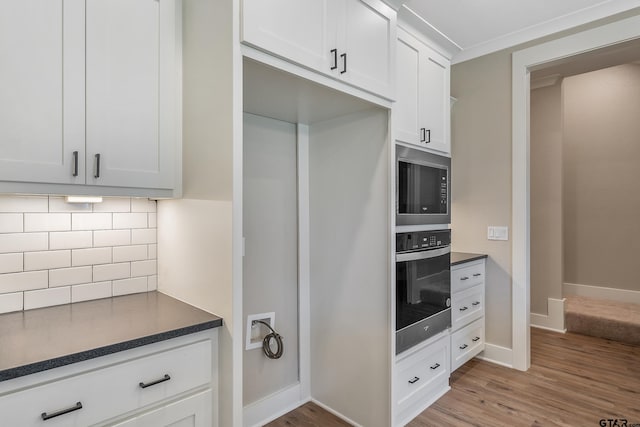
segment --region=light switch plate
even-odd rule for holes
[[[495,240],[508,241],[508,226],[489,226],[488,229],[487,236],[488,240]]]

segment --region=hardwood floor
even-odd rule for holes
[[[525,373],[478,360],[472,360],[453,373],[450,381],[452,389],[444,396],[410,423],[410,427],[481,426],[624,426],[622,419],[627,420],[627,426],[640,425],[640,346],[569,333],[561,334],[533,328],[531,332],[532,343],[531,368]],[[348,425],[315,405],[307,404],[267,425],[274,426],[343,426]],[[619,420],[616,424],[609,420]]]

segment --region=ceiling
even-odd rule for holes
[[[637,8],[640,12],[640,0],[451,0],[404,0],[400,15],[419,21],[423,28],[427,28],[427,35],[437,39],[444,48],[453,54],[452,63],[457,63],[503,49],[619,13],[625,12]]]

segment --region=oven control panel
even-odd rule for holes
[[[396,233],[396,253],[428,249],[449,246],[451,242],[451,230],[446,230],[424,231]]]

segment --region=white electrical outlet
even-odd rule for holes
[[[508,226],[489,226],[487,232],[487,236],[488,240],[495,240],[508,241]]]
[[[262,339],[270,332],[268,328],[262,324],[255,322],[259,320],[265,322],[275,329],[275,312],[267,312],[269,313],[253,314],[248,316],[246,326],[246,341],[245,350],[260,348],[262,347]]]

